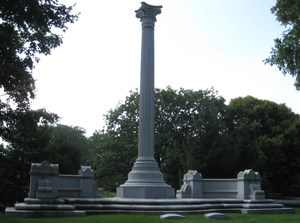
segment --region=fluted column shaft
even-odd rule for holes
[[[142,38],[141,53],[140,88],[140,99],[139,136],[138,153],[138,157],[149,158],[154,158],[154,24],[155,20],[150,17],[145,17],[141,19],[142,25]]]

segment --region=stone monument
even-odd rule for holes
[[[103,197],[104,190],[102,188],[98,188],[94,179],[93,169],[89,166],[81,166],[78,175],[68,175],[59,173],[59,164],[51,164],[46,160],[40,163],[32,163],[30,173],[30,184],[28,196],[22,203],[17,203],[12,207],[7,207],[5,211],[5,216],[18,217],[56,217],[79,216],[83,216],[86,214],[85,210],[76,210],[76,205],[70,204],[69,199],[81,200],[83,203],[90,199],[99,199]]]
[[[164,182],[163,175],[160,171],[157,163],[154,157],[154,28],[156,20],[156,15],[160,14],[162,6],[152,6],[142,1],[142,5],[136,12],[136,17],[139,18],[142,24],[142,35],[141,58],[140,88],[139,123],[138,157],[131,171],[128,175],[128,179],[124,184],[117,188],[117,197],[126,198],[175,198],[175,190]]]
[[[176,197],[174,188],[166,184],[154,158],[154,24],[156,20],[156,15],[160,14],[162,6],[152,6],[142,2],[142,6],[136,11],[136,15],[142,22],[141,78],[140,87],[140,108],[139,131],[138,157],[131,171],[128,175],[128,180],[117,188],[117,198],[103,198],[103,189],[97,187],[92,168],[88,166],[81,166],[78,175],[59,174],[59,164],[50,164],[47,160],[40,163],[35,163],[31,165],[29,194],[23,203],[16,203],[14,207],[6,207],[5,216],[16,217],[52,217],[83,216],[87,214],[120,213],[189,213],[193,214],[207,212],[238,210],[245,214],[256,213],[294,213],[295,209],[283,207],[285,206],[265,198],[265,194],[261,187],[261,178],[260,174],[250,169],[239,172],[237,178],[227,179],[206,179],[195,170],[189,170],[183,180],[183,184]],[[175,214],[162,215],[163,219],[172,219],[182,217]],[[217,213],[213,213],[213,217],[224,217]]]

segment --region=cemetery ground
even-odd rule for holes
[[[115,214],[93,215],[82,217],[76,217],[54,218],[15,218],[5,217],[3,213],[0,214],[0,223],[154,223],[169,222],[192,223],[197,223],[201,222],[206,223],[222,222],[241,223],[300,223],[300,208],[296,208],[295,214],[251,214],[229,213],[225,213],[228,217],[228,219],[221,220],[215,219],[206,219],[203,214],[187,215],[183,215],[186,217],[183,219],[169,220],[161,220],[159,214],[151,215],[127,214]]]

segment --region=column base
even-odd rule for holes
[[[163,175],[160,171],[156,162],[153,158],[139,157],[136,161],[131,171],[128,175],[128,180],[122,185],[117,188],[117,197],[124,198],[133,198],[154,199],[161,199],[174,198],[176,197],[174,188],[164,182]]]
[[[150,199],[166,199],[175,198],[175,192],[174,188],[170,187],[150,187],[146,185],[134,186],[129,186],[124,184],[117,188],[117,197],[124,198],[131,198]]]

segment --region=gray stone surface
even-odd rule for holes
[[[64,211],[46,210],[48,211],[42,210],[16,210],[15,208],[11,207],[5,209],[5,216],[8,217],[81,217],[86,215],[86,212],[81,210],[69,211]]]
[[[251,169],[247,169],[249,170],[240,171],[237,176],[237,187],[238,191],[237,198],[244,199],[255,199],[253,200],[260,199],[265,199],[265,196],[264,191],[261,190],[261,177],[259,173],[255,172]]]
[[[18,210],[54,210],[67,211],[71,211],[75,210],[75,207],[73,205],[59,204],[30,204],[22,203],[18,203],[16,204],[15,205],[15,209]]]
[[[204,218],[217,219],[227,219],[228,217],[228,216],[222,213],[212,212],[214,213],[208,213],[204,215],[206,217]]]
[[[166,220],[165,219],[167,220],[172,219],[181,219],[186,218],[184,216],[179,214],[169,213],[170,214],[165,214],[160,216],[160,219]]]
[[[25,203],[30,204],[63,204],[65,203],[64,199],[44,199],[30,198],[26,198],[24,199]]]
[[[184,175],[183,180],[183,184],[179,192],[181,198],[201,198],[203,197],[202,190],[202,175],[195,170],[190,170]]]
[[[93,170],[90,166],[81,166],[81,168],[78,175],[71,175],[59,174],[59,166],[56,164],[51,164],[47,160],[40,163],[31,163],[30,180],[30,186],[28,199],[29,198],[45,200],[41,202],[44,203],[51,200],[55,200],[62,197],[79,197],[86,198],[103,197],[103,190],[98,188],[95,182]]]
[[[284,214],[295,213],[295,209],[291,208],[287,208],[281,207],[283,208],[267,208],[251,209],[241,209],[241,213],[244,214]]]
[[[29,197],[24,199],[25,203],[16,203],[14,208],[6,208],[6,216],[33,217],[46,216],[50,217],[71,216],[80,216],[85,215],[85,211],[77,211],[74,206],[70,204],[66,204],[64,199],[69,198],[80,198],[84,199],[93,198],[99,198],[103,197],[103,190],[99,190],[95,183],[93,171],[90,166],[81,166],[81,168],[78,175],[69,175],[59,174],[59,168],[57,164],[51,164],[47,161],[43,161],[42,163],[32,163],[31,167]]]
[[[300,207],[300,198],[291,198],[287,199],[274,199],[274,203],[285,204],[283,205],[291,206]]]
[[[183,180],[183,184],[181,188],[177,193],[177,198],[211,198],[216,199],[220,198],[237,199],[261,200],[265,200],[265,196],[264,192],[261,188],[261,178],[259,173],[249,169],[244,171],[240,171],[237,176],[237,178],[227,179],[203,179],[202,175],[195,170],[189,170],[184,176]]]
[[[14,208],[6,209],[7,215],[14,216],[30,216],[37,212],[36,216],[52,213],[50,215],[60,214],[64,213],[64,215],[75,215],[79,211],[83,211],[87,214],[98,214],[119,213],[162,214],[170,213],[185,214],[191,214],[207,212],[223,212],[228,211],[232,212],[253,213],[292,213],[294,209],[285,207],[282,205],[274,204],[272,200],[252,200],[230,199],[197,199],[193,198],[177,199],[145,199],[119,198],[64,198],[64,204],[70,206],[59,206],[61,210],[49,210],[53,208],[49,205],[47,210],[28,210],[23,208],[17,210]],[[62,210],[63,208],[71,206],[69,207],[75,207],[75,210]],[[31,205],[28,203],[27,207]],[[33,201],[32,204],[36,204]]]

